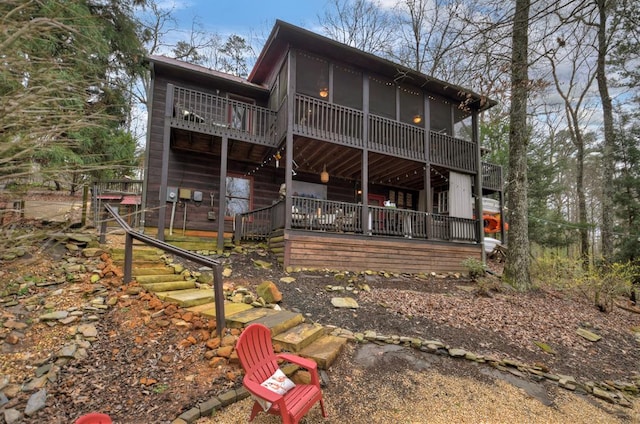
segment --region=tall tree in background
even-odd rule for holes
[[[394,30],[389,13],[383,9],[378,1],[364,0],[331,0],[328,4],[324,14],[318,17],[324,33],[330,38],[361,50],[374,54],[386,56],[394,44]]]
[[[617,130],[618,138],[618,145],[614,155],[618,168],[614,181],[614,192],[613,201],[615,206],[617,221],[614,231],[620,236],[616,240],[616,254],[615,259],[619,261],[632,261],[636,263],[640,260],[640,165],[640,125],[638,120],[639,112],[625,113],[618,111],[620,117]]]
[[[400,39],[392,53],[393,59],[411,68],[446,81],[456,80],[461,85],[466,78],[462,74],[470,69],[468,61],[459,56],[454,61],[453,58],[467,39],[476,34],[468,31],[468,27],[463,22],[464,9],[462,0],[403,0],[398,2],[396,7],[399,32]]]
[[[587,216],[587,201],[585,191],[585,162],[587,151],[585,132],[589,112],[584,111],[586,99],[591,90],[596,74],[595,67],[592,62],[592,50],[588,47],[584,48],[583,45],[589,46],[592,33],[589,29],[579,25],[570,25],[566,23],[566,30],[559,35],[552,41],[553,45],[548,47],[546,56],[551,70],[551,75],[556,92],[562,99],[568,131],[575,146],[576,158],[575,162],[576,168],[576,190],[578,211],[578,222],[580,230],[580,254],[584,267],[588,267],[590,255],[589,248],[589,232]]]
[[[609,92],[606,62],[611,50],[611,37],[616,31],[621,15],[617,14],[612,1],[604,0],[594,0],[597,7],[597,81],[603,115],[604,136],[603,157],[603,168],[602,225],[602,256],[607,261],[612,259],[614,252],[613,235],[611,230],[614,226],[613,200],[614,190],[613,178],[615,166],[615,137],[614,128],[613,105]],[[627,3],[623,1],[619,3]]]
[[[103,2],[50,0],[46,2],[14,0],[0,2],[0,49],[3,53],[3,60],[0,66],[0,163],[2,170],[0,181],[26,181],[41,172],[57,180],[69,183],[72,190],[85,178],[114,175],[114,170],[130,171],[133,157],[125,159],[108,154],[123,149],[103,147],[121,143],[131,143],[130,139],[122,136],[123,127],[128,115],[129,102],[126,87],[142,70],[142,53],[136,32],[136,26],[130,7],[132,3],[115,1]],[[96,149],[95,142],[100,142],[101,149]]]
[[[224,45],[219,50],[220,56],[220,70],[238,76],[247,78],[248,73],[247,56],[253,53],[252,48],[247,43],[245,39],[235,34],[229,37]]]
[[[511,80],[510,134],[509,143],[509,179],[507,185],[509,233],[509,246],[504,273],[506,280],[522,291],[531,288],[530,264],[529,260],[530,249],[528,233],[527,158],[529,139],[529,130],[527,124],[527,106],[529,83],[528,69],[529,65],[528,53],[529,45],[528,41],[530,0],[516,0],[513,21],[512,39]]]

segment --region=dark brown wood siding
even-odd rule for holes
[[[203,192],[203,201],[197,204],[192,201],[182,205],[177,205],[174,220],[174,231],[182,230],[184,223],[184,214],[186,208],[186,229],[217,231],[217,222],[208,219],[208,212],[212,210],[210,193],[214,193],[214,210],[217,216],[219,187],[220,157],[201,153],[178,150],[171,148],[169,154],[167,186],[183,188]],[[167,72],[158,68],[154,75],[151,114],[152,118],[149,128],[148,162],[146,172],[147,186],[145,227],[158,227],[158,208],[167,207],[165,223],[167,229],[170,225],[172,203],[166,201],[166,193],[159,193],[162,174],[162,158],[167,90],[167,84],[171,83],[203,92],[224,95],[229,92],[222,87],[205,86],[202,82],[185,79],[186,73]],[[254,207],[266,206],[276,199],[280,182],[284,181],[284,177],[276,178],[278,174],[274,173],[264,178],[254,178],[253,184],[254,192]],[[250,170],[250,165],[229,162],[228,167],[229,174],[244,175]],[[232,221],[225,222],[225,231],[232,231]],[[268,103],[266,99],[257,99],[257,104],[262,106]],[[212,138],[212,143],[221,143],[221,138]],[[281,168],[280,173],[284,172]]]
[[[473,244],[427,242],[423,240],[382,239],[363,236],[332,234],[313,234],[291,231],[285,234],[285,266],[313,268],[326,268],[355,271],[355,272],[368,270],[404,273],[459,272],[466,271],[461,262],[468,258],[481,259],[481,246]]]

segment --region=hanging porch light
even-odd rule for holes
[[[323,167],[323,171],[320,174],[320,179],[322,183],[328,183],[329,179],[329,174],[326,169],[326,163]]]

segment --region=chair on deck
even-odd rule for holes
[[[251,324],[242,333],[237,344],[236,349],[242,366],[245,372],[243,384],[256,400],[253,406],[249,420],[251,422],[260,411],[265,411],[270,414],[281,416],[283,424],[296,423],[312,408],[315,403],[319,401],[323,417],[327,416],[325,411],[316,363],[312,360],[291,354],[274,354],[270,330],[262,324]],[[311,374],[311,384],[298,384],[281,395],[262,384],[272,379],[279,369],[278,360],[286,361],[306,369]],[[289,379],[288,384],[293,385]]]

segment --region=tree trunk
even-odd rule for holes
[[[527,123],[527,103],[529,83],[528,74],[528,31],[530,0],[516,0],[512,34],[511,79],[511,86],[512,96],[510,110],[509,171],[509,177],[507,189],[508,205],[508,215],[510,227],[507,257],[504,274],[506,281],[521,290],[527,290],[531,288],[531,281],[529,269],[529,260],[530,250],[528,234],[528,204],[527,155],[529,140],[529,133]]]
[[[605,261],[612,260],[614,247],[612,230],[613,226],[613,206],[614,184],[613,173],[615,165],[614,157],[615,143],[612,100],[609,95],[605,65],[607,50],[607,0],[596,0],[599,12],[598,39],[597,76],[597,80],[603,113],[604,135],[603,164],[603,188],[601,229],[602,227],[602,256]]]
[[[576,123],[576,135],[575,133],[577,151],[576,154],[576,188],[578,200],[578,218],[580,225],[580,258],[584,269],[587,269],[589,264],[589,237],[587,223],[586,198],[584,184],[584,141],[581,132]]]

